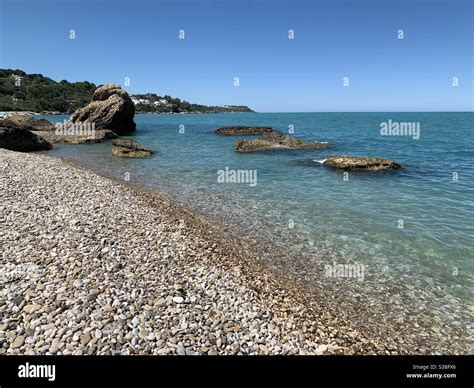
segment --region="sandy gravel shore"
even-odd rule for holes
[[[42,155],[19,153],[0,149],[0,234],[2,245],[0,280],[0,354],[337,354],[373,353],[381,354],[407,352],[391,343],[385,343],[350,327],[350,323],[341,321],[324,310],[316,312],[306,307],[295,288],[291,288],[281,279],[258,265],[240,247],[219,238],[219,228],[190,214],[163,195],[131,187],[74,166],[63,160]]]

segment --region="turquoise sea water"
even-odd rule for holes
[[[472,293],[474,289],[474,158],[473,113],[257,113],[252,114],[172,115],[136,115],[137,132],[130,138],[153,149],[155,153],[147,159],[121,159],[112,156],[110,142],[93,145],[60,145],[50,154],[67,158],[94,169],[123,178],[129,173],[131,182],[145,184],[172,194],[194,209],[235,227],[248,235],[264,239],[288,253],[277,265],[304,268],[304,272],[317,278],[324,263],[356,263],[366,266],[366,278],[373,282],[382,276],[398,280],[426,292],[453,321],[469,322],[472,317]],[[294,129],[294,135],[303,139],[329,142],[330,148],[322,150],[281,151],[241,154],[234,152],[235,137],[222,137],[211,133],[214,129],[228,125],[263,125],[287,132],[291,125]],[[343,172],[322,166],[317,160],[340,154],[383,157],[395,160],[405,167],[401,170],[385,173],[351,173],[345,181]],[[217,182],[218,170],[227,168],[257,170],[257,186]],[[420,124],[420,139],[406,136],[380,136],[380,124],[389,120],[396,122],[416,122]],[[47,116],[50,121],[63,121],[63,116]],[[296,255],[300,256],[297,266],[290,263]]]

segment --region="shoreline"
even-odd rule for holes
[[[208,240],[212,237],[212,241],[222,248],[225,253],[235,255],[238,262],[244,262],[250,269],[249,278],[253,280],[255,274],[271,274],[278,285],[286,290],[290,290],[295,299],[306,308],[306,314],[315,320],[324,321],[326,327],[338,327],[342,330],[356,333],[363,338],[364,345],[357,350],[356,354],[469,354],[469,340],[466,333],[467,321],[461,326],[452,327],[433,313],[437,310],[430,300],[430,296],[423,295],[396,279],[385,277],[378,271],[376,276],[370,273],[368,278],[361,282],[355,279],[325,279],[322,272],[313,273],[306,271],[306,262],[312,258],[275,245],[273,239],[267,240],[240,228],[229,220],[226,222],[215,214],[204,212],[171,193],[164,192],[158,187],[147,186],[143,181],[135,183],[128,182],[108,172],[72,161],[64,157],[60,158],[67,163],[97,174],[135,191],[137,196],[147,199],[149,204],[164,212],[168,210],[161,205],[163,197],[174,209],[168,216],[174,217],[174,213],[180,213],[184,219],[189,219],[201,226],[192,231],[200,231],[203,239]],[[279,240],[285,236],[274,234],[273,238]],[[262,228],[271,227],[271,225],[261,224]]]
[[[72,191],[78,189],[70,174],[83,181],[99,195],[98,206],[107,208],[102,215],[104,219],[117,217],[113,208],[109,208],[104,194],[112,192],[124,201],[122,210],[143,212],[146,217],[154,216],[160,219],[159,226],[163,226],[165,234],[172,237],[165,244],[179,244],[178,257],[175,264],[194,275],[195,266],[198,261],[214,277],[214,271],[222,272],[218,279],[230,277],[232,282],[231,293],[240,298],[238,305],[245,306],[250,303],[265,313],[258,315],[258,328],[239,324],[239,331],[247,335],[266,333],[270,344],[248,341],[225,337],[228,348],[222,346],[223,341],[200,348],[183,342],[183,346],[168,344],[158,349],[152,345],[158,343],[139,335],[142,330],[139,324],[131,330],[132,336],[121,345],[120,354],[165,354],[185,352],[191,354],[400,354],[436,353],[427,349],[414,349],[412,344],[403,345],[391,341],[383,342],[381,336],[368,332],[363,332],[326,309],[323,302],[316,300],[301,287],[255,260],[256,251],[239,236],[233,236],[228,230],[208,219],[193,213],[164,193],[94,173],[65,159],[39,154],[23,154],[4,150],[0,150],[7,160],[21,166],[19,176],[27,175],[33,181],[46,172],[42,171],[40,163],[48,165],[56,176],[46,176],[55,183],[41,189],[47,191],[52,190],[55,194],[64,197],[56,199],[59,203],[81,209],[86,205],[81,203],[70,203],[65,191],[57,187],[61,177]],[[145,235],[134,236],[133,229],[152,233],[142,219],[133,221],[125,231],[131,233],[128,238],[142,247],[150,242]],[[152,258],[144,251],[134,264],[141,273],[149,272],[150,260],[159,266],[164,266],[164,262],[158,259],[162,253],[161,245]],[[94,344],[81,347],[70,341],[71,353],[104,354],[112,350],[100,345],[101,338]],[[172,296],[168,295],[163,305],[158,306],[165,312],[170,308],[174,311],[179,307],[186,306],[192,310],[195,302],[174,304]],[[220,315],[234,321],[242,314],[220,311]],[[165,285],[156,279],[147,284],[153,289]],[[29,314],[20,310],[16,313],[27,323]],[[79,340],[94,330],[86,332],[87,327],[77,336]],[[276,327],[278,335],[268,333],[268,326]],[[191,255],[193,259],[180,255],[179,248]],[[105,221],[106,233],[115,227]],[[133,318],[127,317],[125,326],[132,324]],[[13,355],[20,347],[6,352]],[[191,333],[196,337],[196,331],[201,327],[196,327]],[[8,239],[6,252],[15,247],[8,245]],[[51,353],[51,346],[43,353]],[[41,246],[40,238],[34,242]],[[5,352],[5,342],[0,351]],[[53,209],[51,217],[57,216]],[[42,313],[41,308],[33,314]],[[253,343],[246,348],[246,342]],[[44,310],[47,304],[40,305]],[[86,217],[83,222],[90,223]],[[11,229],[6,233],[15,233]],[[23,205],[21,201],[15,205]],[[201,349],[209,348],[207,352]]]

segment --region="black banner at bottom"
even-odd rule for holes
[[[474,387],[473,356],[321,356],[317,357],[295,356],[229,356],[223,357],[211,356],[17,356],[1,356],[0,361],[0,388],[24,386],[64,386],[79,385],[84,386],[104,384],[105,387],[116,383],[118,386],[129,385],[138,387],[146,385],[167,385],[175,380],[177,385],[202,383],[223,386],[237,384],[253,385],[261,382],[267,387],[269,383],[291,381],[291,386],[308,385],[329,386],[328,383],[364,386],[380,386]]]

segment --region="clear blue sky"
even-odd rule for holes
[[[124,77],[130,77],[131,84],[125,89],[130,93],[154,92],[161,95],[167,94],[193,102],[213,105],[244,104],[260,112],[319,111],[471,111],[473,107],[473,13],[471,0],[351,1],[336,0],[330,1],[227,1],[131,1],[84,0],[80,1],[1,0],[0,68],[20,68],[29,73],[41,73],[56,80],[82,81],[87,80],[99,84],[114,82],[124,85]],[[295,40],[288,39],[288,29],[295,30]],[[459,77],[459,87],[452,87],[452,77]],[[178,39],[179,29],[185,30],[185,40]],[[404,40],[397,39],[397,32],[404,29]],[[69,39],[70,29],[75,30],[76,40]],[[240,77],[240,87],[234,87],[234,77]],[[343,87],[343,79],[349,76],[349,87]]]

